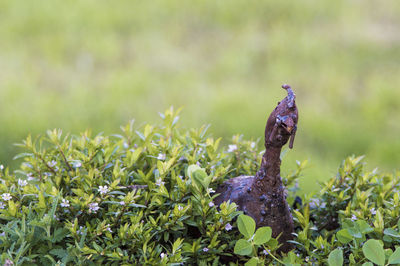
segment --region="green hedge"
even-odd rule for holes
[[[218,208],[213,202],[217,186],[225,180],[240,175],[253,175],[258,168],[261,154],[255,142],[245,140],[240,136],[235,136],[227,147],[219,147],[220,140],[209,136],[206,128],[183,130],[178,127],[178,112],[171,109],[161,115],[161,125],[145,125],[135,130],[132,122],[123,128],[120,135],[105,136],[99,135],[92,137],[89,131],[77,136],[62,135],[61,130],[48,131],[46,136],[33,139],[29,136],[20,145],[25,151],[16,157],[24,157],[20,169],[11,173],[7,167],[0,170],[0,238],[1,260],[4,265],[133,265],[204,265],[235,264],[259,265],[268,264],[320,264],[341,265],[341,263],[357,265],[370,261],[374,263],[400,263],[400,250],[395,249],[400,242],[398,175],[364,171],[361,158],[350,157],[343,162],[336,176],[323,185],[321,192],[313,196],[302,196],[303,204],[297,204],[293,211],[296,226],[295,249],[287,254],[277,254],[277,240],[265,235],[270,229],[244,230],[246,224],[252,224],[251,219],[241,216],[234,203],[224,203]],[[296,181],[306,164],[299,162],[297,170],[282,179],[288,189],[288,201],[292,205],[297,191]]]

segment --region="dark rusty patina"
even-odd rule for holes
[[[280,167],[281,163],[280,156],[282,147],[289,141],[289,148],[292,148],[297,128],[298,116],[298,112],[295,101],[295,95],[290,86],[285,84],[281,87],[286,90],[288,94],[275,108],[268,118],[265,130],[265,152],[263,156],[260,168],[255,176],[241,176],[233,178],[223,183],[216,191],[221,194],[215,199],[215,204],[220,204],[225,201],[235,202],[238,206],[239,210],[252,217],[256,222],[257,227],[268,226],[272,227],[273,237],[279,237],[279,241],[282,245],[279,250],[283,252],[289,251],[293,246],[286,241],[293,238],[292,234],[294,230],[293,220],[286,199],[285,189],[282,183],[280,172]]]

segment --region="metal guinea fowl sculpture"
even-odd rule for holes
[[[293,147],[294,140],[297,129],[298,116],[298,112],[295,101],[295,95],[289,85],[285,84],[281,87],[286,90],[288,94],[275,108],[268,118],[265,130],[265,152],[263,156],[260,168],[255,176],[239,176],[226,181],[215,191],[220,194],[214,201],[218,205],[225,201],[235,202],[238,206],[238,209],[250,216],[255,220],[257,227],[270,226],[272,230],[272,236],[277,238],[281,245],[278,251],[287,252],[292,249],[292,245],[287,241],[293,238],[292,234],[294,231],[293,219],[288,205],[286,199],[285,189],[282,182],[280,174],[280,167],[281,163],[280,156],[282,147],[289,141],[289,148]]]

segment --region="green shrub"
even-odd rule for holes
[[[223,260],[241,260],[233,254],[234,245],[239,236],[233,219],[239,214],[234,203],[226,203],[217,208],[213,203],[216,187],[227,178],[242,174],[251,174],[256,170],[260,151],[256,150],[255,143],[235,136],[229,149],[219,149],[220,140],[207,136],[207,127],[182,131],[177,127],[178,113],[171,109],[161,115],[163,122],[158,126],[144,125],[140,131],[133,128],[133,122],[122,128],[122,135],[105,136],[99,135],[92,138],[88,131],[78,136],[63,136],[60,130],[48,131],[46,136],[33,140],[30,136],[20,145],[25,151],[16,157],[23,157],[25,161],[13,175],[6,169],[1,172],[0,199],[1,238],[2,262],[11,261],[17,264],[116,264],[194,264],[219,263]]]
[[[178,125],[178,113],[171,109],[162,114],[162,123],[156,126],[146,125],[134,130],[133,122],[122,128],[122,134],[109,136],[99,135],[92,137],[89,131],[77,136],[63,136],[60,130],[47,131],[47,135],[33,139],[29,136],[20,145],[25,151],[16,157],[25,158],[20,168],[12,173],[6,168],[0,168],[0,238],[1,262],[6,265],[100,265],[204,265],[235,264],[257,265],[272,264],[302,265],[306,264],[355,265],[366,263],[400,263],[399,176],[395,174],[379,174],[377,170],[370,172],[364,171],[361,157],[349,157],[342,163],[337,175],[322,186],[322,191],[313,196],[302,196],[303,205],[292,210],[297,228],[294,241],[295,249],[287,254],[277,254],[278,242],[272,238],[268,227],[254,229],[252,218],[239,214],[234,203],[224,203],[218,208],[213,203],[216,188],[225,180],[240,175],[253,175],[258,168],[261,154],[256,142],[244,140],[242,136],[234,136],[229,146],[220,148],[220,139],[214,139],[207,134],[207,127],[182,131]],[[305,165],[299,162],[296,171],[282,179],[288,190],[288,201],[292,205],[297,189],[295,183]]]
[[[302,210],[294,210],[295,219],[299,227],[296,233],[297,254],[306,262],[324,263],[328,262],[331,265],[342,265],[333,262],[337,258],[346,265],[359,265],[372,262],[381,265],[385,263],[400,264],[400,225],[399,214],[400,210],[399,199],[400,178],[398,174],[379,174],[377,169],[367,173],[363,168],[362,157],[352,156],[343,161],[336,176],[323,184],[321,192],[311,198],[306,199],[306,203]]]

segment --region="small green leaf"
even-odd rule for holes
[[[184,239],[180,238],[178,238],[173,244],[172,249],[172,253],[175,254],[177,250],[179,250],[181,247]]]
[[[202,187],[206,189],[207,189],[211,180],[211,177],[208,176],[204,169],[200,167],[197,165],[190,165],[188,168],[187,173],[188,171],[188,176],[191,178],[192,182],[193,185],[200,189]]]
[[[374,231],[373,230],[373,229],[366,221],[362,220],[358,220],[357,219],[356,224],[358,228],[362,234],[366,234]]]
[[[261,245],[267,242],[271,239],[272,231],[273,230],[269,227],[260,227],[256,232],[253,239],[254,240],[254,244],[259,245]]]
[[[243,239],[239,239],[236,243],[234,249],[234,253],[240,255],[247,256],[245,255],[250,255],[252,251],[252,245],[247,241]]]
[[[363,245],[362,249],[365,256],[368,259],[372,262],[379,265],[384,265],[385,261],[385,255],[384,250],[381,243],[377,240],[373,239],[370,239]]]
[[[34,154],[30,153],[19,153],[21,154],[17,154],[14,158],[13,156],[13,160],[16,160],[20,158],[29,157],[34,157]]]
[[[375,219],[375,221],[373,223],[376,229],[380,229],[378,230],[383,231],[384,227],[384,221],[382,215],[378,209],[376,212]]]
[[[389,249],[385,249],[385,258],[387,259],[394,253],[392,249],[388,248]]]
[[[17,211],[17,208],[14,202],[15,201],[10,200],[9,202],[8,200],[8,206],[9,204],[8,210],[11,216],[15,216]]]
[[[350,234],[347,229],[343,229],[339,231],[338,231],[336,235],[336,236],[338,239],[342,244],[346,244],[353,240],[353,238]]]
[[[394,252],[389,258],[389,259],[388,263],[391,264],[400,264],[400,249],[398,246]]]
[[[68,254],[67,250],[63,249],[53,249],[49,251],[49,253],[56,256],[61,259],[68,255]]]
[[[257,257],[254,257],[252,258],[247,262],[243,265],[247,266],[257,266],[258,262],[259,261]]]
[[[275,238],[271,238],[267,243],[266,245],[272,250],[276,249],[278,247],[279,243]]]
[[[39,199],[38,206],[39,208],[44,209],[47,207],[45,199],[43,192],[40,192],[38,196],[38,201]]]
[[[343,264],[343,251],[340,249],[336,249],[331,252],[330,253],[328,258],[328,262],[329,266],[342,266]]]
[[[250,216],[244,215],[243,214],[239,216],[237,222],[239,231],[248,239],[249,239],[253,236],[255,229],[255,221]]]

